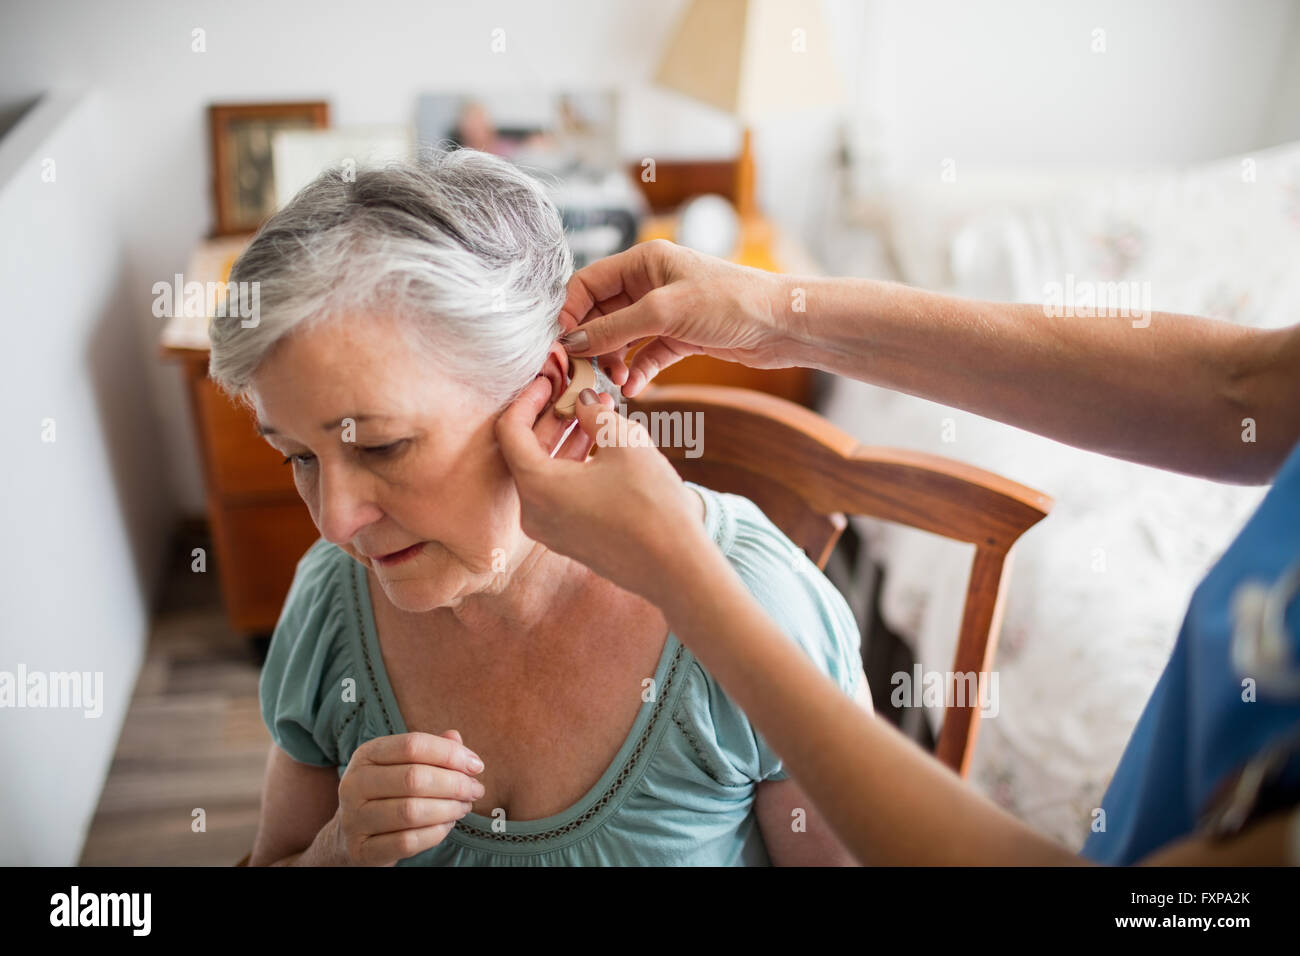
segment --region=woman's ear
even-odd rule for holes
[[[540,374],[548,379],[551,385],[550,403],[554,403],[567,386],[571,369],[571,360],[563,346],[557,340],[550,348],[544,361]]]

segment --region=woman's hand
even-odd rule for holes
[[[791,301],[791,278],[732,263],[658,238],[585,266],[571,277],[560,319],[566,331],[565,348],[574,356],[596,356],[610,378],[629,396],[635,396],[659,371],[692,354],[704,354],[758,368],[785,368],[798,364],[798,345],[806,339],[801,318]],[[648,339],[627,365],[628,349],[642,339]]]
[[[377,737],[357,747],[339,783],[339,807],[334,820],[338,855],[345,865],[390,866],[441,843],[457,821],[472,809],[472,801],[482,796],[485,788],[472,776],[483,769],[482,761],[462,744],[458,731],[450,730],[439,736],[421,732]]]
[[[654,586],[672,587],[664,568],[672,566],[673,549],[698,545],[692,534],[704,535],[700,499],[687,488],[668,460],[655,448],[644,428],[618,414],[587,388],[578,399],[577,414],[582,439],[580,455],[550,457],[540,430],[549,426],[543,414],[549,395],[549,383],[539,378],[500,417],[495,427],[500,447],[519,489],[522,529],[531,538],[582,563],[619,586],[655,601]],[[596,454],[587,461],[587,449],[594,441]]]

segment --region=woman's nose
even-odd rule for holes
[[[350,543],[360,529],[382,515],[382,510],[375,504],[367,476],[344,464],[336,464],[331,468],[322,468],[318,484],[318,527],[322,536],[329,542],[339,545]]]

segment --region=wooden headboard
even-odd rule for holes
[[[640,187],[655,215],[670,213],[688,198],[705,193],[721,194],[734,205],[738,204],[737,189],[738,160],[714,160],[710,161],[655,161],[655,180],[648,182],[643,179],[643,165],[639,162],[627,164],[628,173]]]

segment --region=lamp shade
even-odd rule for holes
[[[842,90],[835,71],[819,0],[691,0],[662,58],[655,82],[732,114],[748,125],[768,115],[842,102]]]

